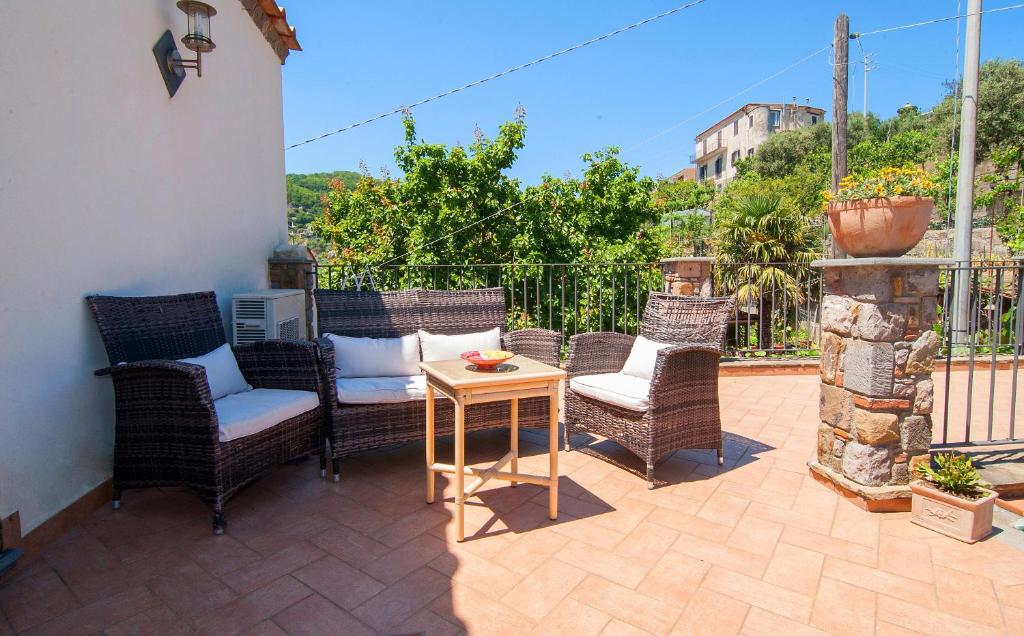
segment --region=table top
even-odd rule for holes
[[[435,378],[443,384],[456,389],[474,388],[485,386],[510,385],[540,381],[560,380],[565,378],[566,374],[564,370],[537,361],[521,355],[517,355],[502,364],[518,367],[510,371],[489,371],[485,372],[473,370],[471,364],[462,359],[427,362],[420,362],[419,367],[427,374],[428,378]]]

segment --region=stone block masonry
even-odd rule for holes
[[[860,497],[873,490],[884,491],[888,500],[914,477],[913,468],[927,460],[932,436],[931,415],[934,389],[931,377],[939,342],[933,330],[937,309],[939,260],[889,258],[818,261],[813,265],[824,270],[823,278],[820,415],[815,472],[846,488],[854,484]]]
[[[709,257],[678,257],[663,259],[661,263],[665,292],[675,295],[708,297],[712,296],[712,284],[711,267],[713,259]]]

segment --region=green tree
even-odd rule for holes
[[[979,75],[976,157],[980,160],[987,158],[994,148],[1024,145],[1024,64],[1018,59],[991,59],[981,65]],[[934,139],[935,153],[939,156],[948,155],[951,133],[959,137],[960,119],[953,116],[960,91],[959,82],[947,82],[947,96],[931,111],[930,119],[937,132]]]
[[[702,182],[682,180],[674,182],[665,180],[658,183],[654,196],[655,202],[661,213],[658,231],[661,240],[665,246],[664,251],[668,254],[704,255],[707,251],[711,225],[704,213],[694,210],[710,210],[716,191],[713,183],[709,181]]]

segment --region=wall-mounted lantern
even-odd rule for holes
[[[184,79],[186,68],[196,69],[198,78],[202,76],[202,54],[211,52],[216,46],[211,37],[210,18],[217,13],[215,8],[197,0],[180,0],[175,4],[188,18],[188,31],[181,39],[182,44],[197,55],[194,59],[183,59],[178,51],[170,30],[166,31],[154,47],[153,51],[169,94],[173,96]]]

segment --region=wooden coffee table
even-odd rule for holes
[[[449,473],[454,475],[457,537],[458,542],[464,539],[464,502],[491,478],[509,481],[514,486],[519,482],[546,486],[549,491],[549,517],[553,520],[557,518],[558,395],[559,383],[567,376],[563,370],[522,356],[515,356],[502,366],[507,369],[487,372],[478,371],[464,360],[450,360],[419,363],[427,378],[426,401],[426,502],[434,503],[435,473]],[[465,467],[465,422],[464,409],[468,404],[510,400],[510,451],[496,463],[486,469]],[[545,476],[518,472],[518,403],[520,399],[546,396],[549,400],[549,474]],[[435,455],[434,400],[436,392],[455,402],[454,464],[436,463]],[[475,478],[467,487],[465,482],[466,475]],[[503,470],[507,464],[510,470]]]

